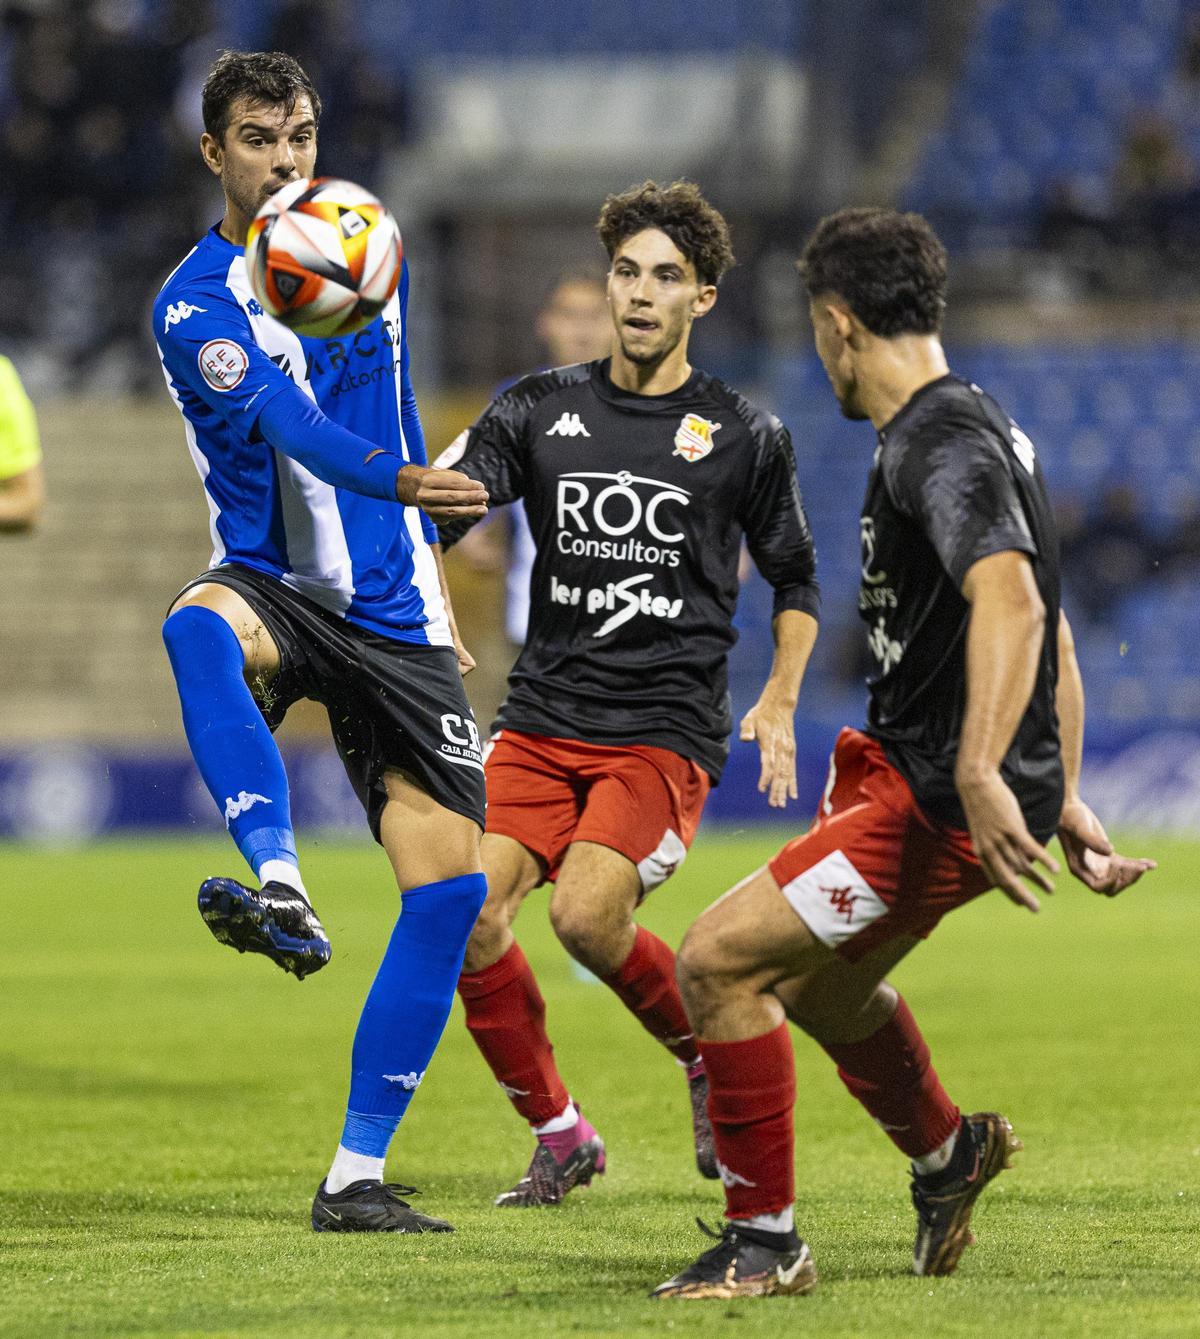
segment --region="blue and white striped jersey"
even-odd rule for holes
[[[406,330],[408,269],[405,261],[398,290],[379,317],[356,335],[325,340],[300,337],[263,312],[248,283],[242,249],[225,240],[214,226],[170,276],[155,302],[152,319],[168,388],[183,416],[187,443],[208,497],[215,564],[237,562],[274,576],[337,615],[382,635],[419,644],[452,645],[431,545],[437,530],[420,510],[334,486],[264,440],[256,427],[264,406],[295,384],[331,421],[406,462],[426,464],[425,447],[409,375]]]

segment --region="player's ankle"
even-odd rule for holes
[[[258,864],[256,871],[261,886],[271,882],[281,883],[299,894],[310,907],[312,905],[297,866],[294,862],[280,858],[269,858]]]
[[[549,1136],[563,1133],[575,1129],[581,1117],[578,1108],[573,1101],[569,1100],[566,1106],[560,1114],[541,1124],[536,1124],[531,1127],[535,1135],[540,1139],[544,1136]]]
[[[326,1192],[332,1194],[339,1193],[352,1183],[363,1180],[382,1181],[384,1169],[385,1159],[356,1153],[339,1144],[333,1162],[325,1180]]]

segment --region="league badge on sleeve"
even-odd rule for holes
[[[245,376],[248,366],[248,356],[243,348],[234,341],[226,339],[217,339],[206,342],[201,348],[198,355],[199,367],[205,380],[214,391],[225,393],[236,387]]]
[[[713,447],[712,435],[721,429],[721,424],[712,422],[694,413],[689,413],[684,416],[675,434],[673,455],[681,456],[691,464],[709,455]]]

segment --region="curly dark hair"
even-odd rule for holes
[[[905,334],[930,334],[940,331],[945,305],[948,255],[928,222],[920,215],[879,208],[846,208],[821,219],[806,244],[798,266],[810,297],[831,293],[842,298],[870,332],[885,339]]]
[[[678,249],[693,265],[702,284],[716,284],[735,262],[726,220],[701,194],[696,183],[680,179],[663,188],[650,179],[642,184],[605,198],[596,227],[611,261],[621,242],[647,229],[657,229],[667,235]]]
[[[202,90],[202,112],[204,128],[215,140],[222,141],[229,124],[233,105],[241,97],[253,102],[282,107],[286,116],[291,116],[298,98],[307,96],[311,104],[315,121],[320,121],[321,101],[308,75],[294,58],[282,52],[245,52],[226,50],[220,54],[207,75]]]

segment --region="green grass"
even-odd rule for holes
[[[456,1006],[442,1047],[394,1146],[388,1173],[424,1187],[422,1205],[458,1224],[452,1238],[317,1237],[306,1227],[309,1203],[339,1134],[350,1044],[358,1010],[395,911],[383,856],[371,848],[308,844],[305,873],[336,946],[331,968],[303,984],[215,945],[195,912],[191,891],[204,874],[236,865],[218,841],[106,845],[64,854],[0,846],[4,957],[0,1018],[0,1333],[15,1335],[683,1335],[1080,1336],[1195,1335],[1200,1139],[1193,1112],[1200,1079],[1195,1026],[1197,846],[1156,842],[1161,872],[1114,904],[1063,881],[1041,917],[1029,917],[994,895],[952,916],[895,977],[924,1026],[947,1089],[968,1108],[996,1106],[1010,1116],[1028,1149],[979,1203],[976,1245],[952,1279],[919,1281],[906,1273],[912,1234],[903,1161],[842,1090],[823,1054],[797,1038],[799,1227],[814,1248],[822,1282],[812,1297],[736,1303],[649,1303],[644,1293],[704,1247],[692,1218],[719,1219],[721,1196],[692,1170],[683,1079],[601,985],[577,979],[546,926],[544,892],[531,898],[518,927],[542,983],[563,1074],[610,1145],[610,1173],[557,1210],[517,1214],[488,1206],[523,1171],[531,1143],[474,1051]],[[675,943],[700,908],[774,849],[773,835],[701,838],[680,874],[650,900],[645,922]]]

